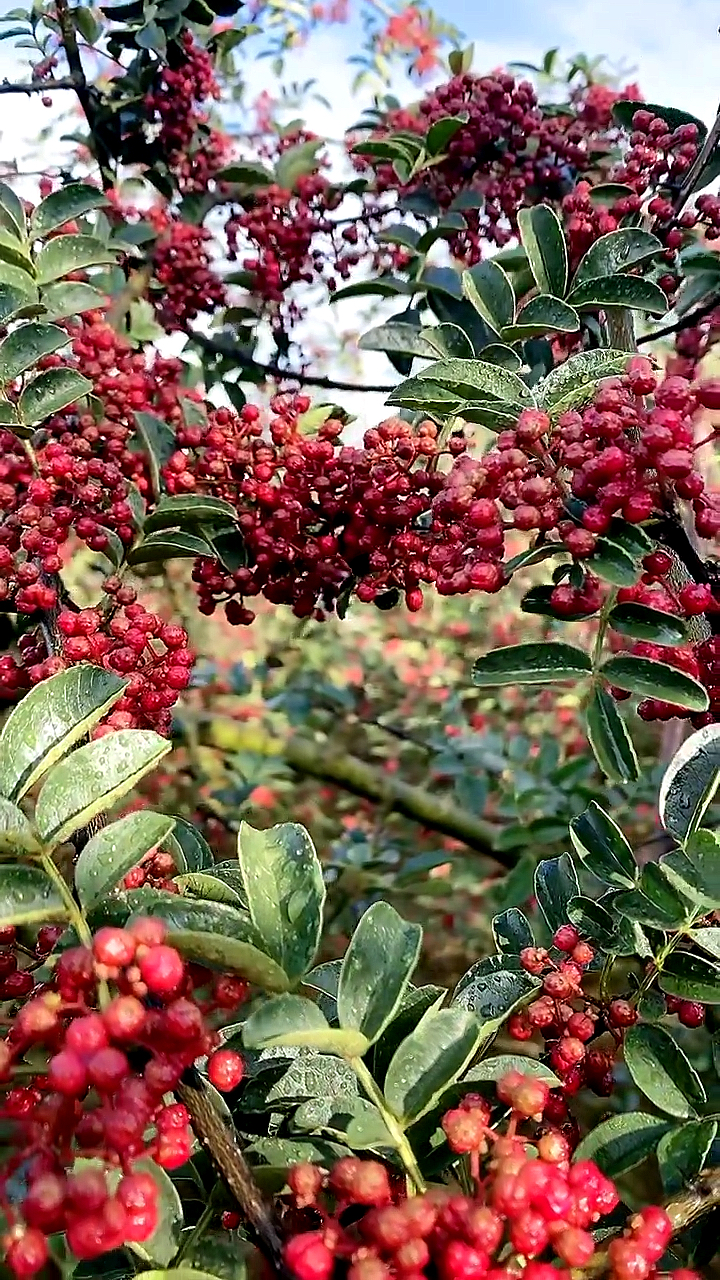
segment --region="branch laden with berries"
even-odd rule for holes
[[[85,662],[39,683],[7,718],[0,740],[2,999],[6,1012],[0,1053],[5,1141],[0,1178],[6,1263],[13,1276],[31,1278],[56,1265],[71,1275],[109,1254],[117,1275],[238,1277],[265,1272],[299,1280],[409,1276],[551,1280],[557,1273],[648,1280],[660,1271],[687,1280],[715,1248],[710,1212],[720,1203],[720,1175],[711,1163],[719,1118],[712,1110],[711,1027],[720,999],[718,837],[701,825],[720,775],[716,729],[701,729],[683,746],[661,783],[660,812],[675,850],[641,870],[622,832],[595,802],[570,827],[573,854],[538,864],[535,920],[512,907],[492,923],[498,953],[475,963],[453,991],[414,983],[423,931],[380,900],[363,913],[343,959],[318,964],[326,891],[320,862],[307,832],[295,823],[260,831],[242,824],[236,862],[216,865],[202,838],[184,821],[144,809],[110,821],[64,863],[61,854],[99,816],[118,804],[170,749],[166,739],[146,728],[105,731],[107,713],[124,695],[124,680]],[[126,888],[131,867],[162,849],[172,853],[178,882],[193,882],[193,898],[164,887]],[[588,1124],[588,1097],[611,1098],[621,1062],[648,1106]],[[666,1206],[652,1204],[629,1174],[652,1159]]]

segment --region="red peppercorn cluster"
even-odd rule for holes
[[[191,33],[186,29],[181,35],[181,51],[173,44],[174,64],[163,66],[159,84],[146,96],[145,103],[149,121],[159,123],[158,145],[182,192],[206,191],[215,173],[227,162],[230,146],[229,139],[217,130],[208,127],[208,116],[203,104],[220,96],[211,56],[205,48],[195,42]]]
[[[590,1161],[569,1162],[569,1148],[562,1136],[552,1131],[540,1132],[548,1099],[547,1084],[513,1071],[497,1084],[498,1099],[511,1110],[507,1130],[501,1134],[491,1127],[491,1108],[483,1098],[469,1096],[441,1122],[450,1148],[456,1156],[467,1156],[474,1190],[464,1195],[444,1187],[410,1198],[392,1185],[384,1165],[348,1156],[338,1161],[328,1176],[312,1164],[292,1167],[287,1178],[296,1208],[312,1228],[293,1235],[285,1244],[285,1263],[296,1280],[329,1280],[342,1276],[352,1280],[391,1280],[391,1276],[419,1280],[429,1275],[444,1280],[498,1280],[522,1275],[527,1280],[568,1280],[572,1269],[586,1267],[599,1250],[590,1229],[619,1204],[616,1186]],[[607,1269],[613,1280],[645,1279],[652,1275],[671,1235],[670,1219],[661,1208],[635,1214],[625,1235],[613,1243]],[[519,1129],[529,1124],[537,1136],[519,1136]]]
[[[682,1025],[694,1029],[704,1025],[706,1016],[706,1006],[699,1002],[685,1000],[669,995],[664,995],[668,1014],[675,1014]]]
[[[153,268],[155,278],[162,291],[153,297],[158,323],[168,332],[183,330],[203,312],[213,312],[226,304],[225,286],[212,266],[207,246],[211,238],[209,231],[200,226],[168,218],[161,212],[151,219],[161,233],[153,248]]]
[[[194,986],[207,984],[211,975],[189,971],[178,952],[165,942],[165,925],[157,919],[140,919],[124,928],[103,927],[94,936],[92,948],[79,947],[60,954],[50,987],[22,1006],[0,1048],[0,1074],[11,1086],[4,1095],[0,1113],[15,1137],[0,1176],[0,1203],[9,1228],[3,1245],[11,1272],[19,1278],[35,1276],[48,1259],[47,1237],[64,1230],[70,1249],[79,1260],[91,1260],[126,1243],[144,1241],[155,1231],[158,1222],[157,1185],[150,1174],[135,1168],[139,1158],[150,1157],[164,1169],[177,1169],[190,1158],[193,1142],[189,1114],[183,1105],[166,1101],[188,1066],[209,1053],[208,1074],[214,1086],[227,1091],[235,1088],[243,1076],[242,1058],[230,1049],[216,1048],[218,1037],[208,1019],[213,1012],[235,1008],[247,996],[246,984],[229,976],[217,977],[208,998],[200,1001]],[[30,1051],[35,1062],[44,1050],[48,1065],[23,1085],[13,1083],[13,1070]],[[103,1163],[98,1168],[73,1170],[80,1157]],[[26,1190],[18,1200],[17,1185],[19,1170]],[[100,982],[108,995],[100,1000]]]

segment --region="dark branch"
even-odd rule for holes
[[[680,213],[693,191],[697,181],[720,140],[720,107],[714,122],[701,148],[686,175],[684,180],[673,201],[673,207],[676,215]]]
[[[80,86],[74,74],[57,79],[44,81],[29,81],[25,83],[18,83],[7,81],[0,82],[0,94],[18,94],[49,93],[61,90],[77,90]]]
[[[189,335],[190,339],[205,351],[233,359],[242,367],[266,378],[295,382],[328,390],[355,392],[389,393],[395,389],[394,385],[384,384],[376,385],[372,384],[362,385],[322,376],[287,370],[274,362],[260,363],[249,357],[229,338],[212,337],[193,330]]]
[[[91,135],[91,149],[100,168],[103,187],[106,191],[113,187],[114,181],[111,170],[112,166],[112,156],[103,142],[98,124],[97,101],[99,96],[94,86],[88,84],[85,74],[72,13],[68,5],[68,0],[56,0],[56,14],[61,33],[61,39],[73,83]]]
[[[648,344],[663,338],[693,327],[700,321],[708,316],[720,306],[720,298],[716,297],[714,299],[705,303],[694,311],[679,320],[674,324],[645,335],[637,340],[637,346]]]

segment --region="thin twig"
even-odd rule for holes
[[[5,81],[0,82],[0,94],[18,94],[49,93],[61,90],[77,90],[80,86],[74,75],[64,77],[51,80],[32,80],[25,83]]]
[[[351,392],[368,392],[388,394],[395,389],[395,385],[381,384],[372,384],[362,385],[322,376],[284,369],[275,362],[260,363],[244,354],[232,339],[212,337],[194,330],[189,333],[190,339],[208,352],[234,359],[243,368],[268,378],[295,382],[324,389]]]
[[[104,190],[110,190],[114,185],[114,178],[111,170],[113,158],[102,139],[98,126],[97,107],[97,91],[94,86],[89,84],[85,75],[73,15],[66,0],[56,0],[56,15],[61,34],[61,38],[71,77],[91,135],[91,149],[99,166]]]
[[[720,109],[719,107],[715,120],[701,148],[689,169],[673,201],[673,208],[676,215],[680,213],[693,191],[697,180],[720,140]]]
[[[636,346],[648,344],[663,338],[693,327],[700,321],[708,316],[720,306],[720,298],[716,297],[714,299],[705,303],[694,311],[679,320],[675,323],[664,328],[656,330],[637,339]]]

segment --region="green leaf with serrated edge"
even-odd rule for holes
[[[506,327],[512,324],[515,316],[516,299],[510,280],[501,267],[491,259],[487,259],[462,273],[462,286],[463,294],[495,332],[499,333]]]
[[[690,930],[688,936],[695,944],[716,960],[720,960],[720,930],[715,926],[707,926]]]
[[[455,116],[440,117],[431,125],[425,138],[425,148],[428,155],[432,157],[436,157],[446,150],[448,144],[455,135],[468,120]]]
[[[437,359],[437,350],[423,335],[415,325],[399,321],[386,323],[370,330],[362,335],[358,341],[358,347],[363,350],[391,352],[406,354],[422,358]]]
[[[660,989],[683,1000],[697,1001],[706,1004],[720,1004],[720,966],[703,957],[680,951],[674,951],[664,961],[659,979]]]
[[[289,191],[294,189],[298,179],[317,170],[319,164],[317,153],[322,144],[321,139],[313,139],[306,142],[302,142],[283,151],[275,167],[275,181],[278,186]]]
[[[534,938],[532,929],[524,913],[517,908],[513,907],[493,917],[492,927],[495,944],[499,952],[519,954],[525,947],[534,946]]]
[[[161,563],[173,559],[193,559],[212,556],[212,548],[206,540],[198,535],[178,530],[159,530],[146,537],[129,552],[126,560],[130,566],[152,563]]]
[[[612,949],[616,933],[616,922],[604,906],[592,899],[579,895],[570,899],[567,909],[567,919],[578,931],[584,939],[607,950]]]
[[[202,526],[222,523],[226,525],[235,523],[237,514],[235,509],[229,502],[209,495],[180,494],[171,496],[164,496],[145,521],[145,530],[149,533],[157,530],[196,525]]]
[[[462,1083],[489,1082],[496,1082],[512,1071],[518,1071],[533,1078],[543,1080],[552,1088],[558,1087],[560,1082],[557,1076],[543,1063],[523,1055],[501,1054],[484,1060],[470,1068],[463,1078]]]
[[[30,822],[20,808],[4,798],[0,798],[0,855],[12,854],[16,856],[24,854],[37,854],[40,850],[39,841]]]
[[[510,1014],[517,1008],[528,1002],[539,991],[539,983],[522,970],[512,971],[508,968],[487,972],[478,971],[478,966],[472,966],[459,982],[452,997],[452,1005],[471,1011],[479,1021],[482,1045],[486,1044],[493,1038]],[[498,960],[500,965],[507,965],[511,957],[507,955],[492,958]]]
[[[176,437],[171,427],[154,413],[136,411],[133,416],[140,436],[147,453],[154,495],[159,499],[163,489],[161,474],[162,469],[176,449]]]
[[[611,781],[622,782],[636,781],[639,776],[639,765],[633,743],[624,721],[617,709],[615,701],[603,688],[595,687],[586,708],[586,721],[588,738],[595,757],[602,771]]]
[[[67,281],[42,288],[41,301],[47,309],[49,319],[57,320],[67,317],[74,317],[88,311],[104,308],[107,304],[107,296],[99,290],[83,282],[75,281]]]
[[[4,324],[12,318],[17,312],[22,310],[28,303],[28,292],[22,289],[9,284],[0,283],[0,324]]]
[[[17,290],[25,295],[23,310],[38,301],[39,291],[36,283],[26,271],[3,258],[0,253],[0,284]]]
[[[362,1032],[370,1045],[376,1041],[391,1021],[401,1004],[419,957],[422,938],[422,927],[404,921],[389,903],[377,902],[365,912],[357,926],[343,960],[337,998],[338,1019],[341,1027]]]
[[[398,1046],[414,1028],[423,1014],[431,1007],[441,1007],[445,1002],[448,990],[434,985],[427,985],[417,988],[409,987],[396,1014],[373,1048],[372,1059],[373,1073],[378,1080],[383,1078],[389,1062]]]
[[[349,1099],[358,1093],[357,1077],[351,1067],[344,1061],[335,1056],[310,1053],[302,1053],[291,1062],[286,1072],[271,1085],[266,1097],[267,1107],[278,1103],[285,1104],[307,1099],[343,1096]]]
[[[678,850],[663,856],[659,862],[665,874],[679,873],[678,889],[707,911],[720,910],[720,839],[716,833],[706,830],[699,830],[686,837],[683,852]]]
[[[75,885],[82,906],[86,910],[114,889],[132,867],[139,863],[147,854],[160,846],[173,831],[174,819],[148,810],[141,810],[132,813],[106,826],[92,837],[82,849],[75,866]]]
[[[73,234],[57,236],[44,245],[36,259],[37,280],[40,285],[50,284],[73,272],[90,266],[114,263],[117,259],[117,253],[96,238],[90,236]]]
[[[568,253],[562,226],[557,216],[548,205],[536,205],[531,208],[518,210],[518,223],[521,240],[537,285],[542,292],[563,297],[567,288],[568,272]]]
[[[80,663],[34,686],[8,716],[0,736],[0,794],[15,803],[109,712],[114,704],[123,694],[127,683],[118,676],[92,664]]]
[[[174,824],[171,843],[179,847],[184,861],[184,870],[191,872],[197,872],[213,867],[214,863],[213,855],[209,845],[200,832],[185,818],[179,815],[172,815]]]
[[[717,1134],[718,1123],[715,1119],[689,1122],[672,1130],[661,1138],[657,1148],[657,1159],[665,1196],[675,1195],[692,1183],[704,1167]]]
[[[393,1141],[377,1108],[366,1099],[359,1096],[333,1095],[321,1094],[301,1104],[295,1111],[292,1118],[293,1129],[320,1130],[342,1141],[352,1148],[358,1150],[393,1150]],[[342,1060],[335,1058],[331,1060],[342,1066]]]
[[[664,252],[664,247],[658,238],[645,230],[627,227],[610,232],[594,241],[582,259],[573,278],[570,298],[576,291],[578,286],[601,277],[611,277],[631,270]]]
[[[637,889],[619,892],[615,900],[616,909],[633,921],[662,929],[675,929],[686,923],[692,915],[692,906],[685,897],[676,890],[657,864],[648,864],[644,867]]]
[[[110,808],[133,788],[171,750],[171,742],[151,730],[126,729],[114,732],[77,749],[68,757],[56,765],[46,777],[36,803],[35,818],[39,834],[46,844],[56,846]]]
[[[624,891],[611,889],[607,891],[598,901],[608,912],[613,918],[616,928],[616,932],[612,950],[619,955],[628,955],[639,956],[643,959],[651,959],[653,953],[644,931],[638,923],[620,913],[617,908],[617,896]]]
[[[0,344],[0,382],[10,382],[38,362],[42,357],[59,349],[69,343],[69,334],[57,326],[31,321],[10,332]]]
[[[587,567],[604,580],[620,587],[636,585],[642,574],[642,567],[624,548],[608,538],[601,537],[597,539],[592,556],[587,559]]]
[[[667,1122],[644,1113],[632,1112],[614,1116],[592,1129],[575,1149],[572,1161],[593,1160],[608,1177],[614,1178],[633,1169],[655,1151],[659,1141],[671,1127]]]
[[[534,886],[536,899],[550,931],[553,935],[559,927],[567,922],[567,906],[569,901],[580,892],[576,873],[571,858],[566,853],[558,858],[543,860],[536,867]]]
[[[35,269],[29,256],[27,246],[19,241],[15,235],[0,224],[0,261],[9,264],[23,272],[27,277],[31,284],[35,276]]]
[[[543,336],[547,332],[569,333],[578,331],[580,327],[580,318],[574,308],[561,300],[543,293],[531,299],[516,316],[515,322],[502,330],[502,338],[508,342],[516,342]],[[485,350],[482,357],[487,358]]]
[[[624,1042],[624,1059],[634,1083],[661,1112],[684,1119],[694,1117],[698,1106],[706,1101],[706,1093],[701,1081],[687,1057],[670,1034],[660,1026],[644,1023],[627,1028]]]
[[[470,360],[474,359],[474,351],[471,341],[462,329],[457,325],[448,322],[421,330],[421,336],[428,344],[434,348],[434,354],[442,357]]]
[[[250,916],[266,951],[282,968],[292,983],[300,980],[312,966],[320,942],[325,891],[322,868],[310,836],[304,827],[296,823],[284,823],[260,831],[243,822],[240,829],[238,844],[239,860],[245,887]]]
[[[447,359],[427,366],[422,373],[422,378],[452,387],[459,386],[523,407],[535,407],[535,398],[533,393],[517,375],[494,364],[488,364],[480,360]]]
[[[709,702],[707,690],[696,680],[685,673],[657,660],[628,655],[617,655],[605,660],[599,672],[610,684],[640,696],[661,699],[669,703],[695,711],[707,710]]]
[[[417,1120],[433,1106],[446,1088],[457,1080],[474,1056],[480,1041],[480,1028],[474,1015],[467,1010],[456,1007],[428,1011],[411,1034],[402,1042],[389,1064],[384,1083],[384,1096],[389,1109],[405,1125]]]
[[[668,297],[658,285],[651,281],[632,276],[612,275],[586,280],[572,289],[568,297],[568,303],[577,310],[585,310],[597,308],[623,307],[656,315],[664,315],[669,309]]]
[[[217,902],[244,909],[245,905],[243,895],[217,876],[206,872],[191,872],[174,876],[173,879],[182,897],[188,897],[204,901]]]
[[[574,848],[588,870],[600,880],[616,888],[633,889],[640,873],[631,848],[619,827],[597,802],[591,801],[586,810],[570,822],[570,835]]]
[[[369,1046],[366,1038],[356,1031],[331,1029],[319,1007],[308,999],[288,993],[274,998],[264,1003],[248,1018],[243,1027],[243,1043],[250,1049],[292,1046],[315,1048],[322,1052],[335,1053],[339,1056],[346,1057],[362,1056]]]
[[[608,622],[611,628],[619,634],[625,635],[637,640],[644,640],[663,645],[674,645],[682,644],[686,636],[687,628],[683,619],[639,603],[628,602],[616,605],[609,614]]]
[[[591,672],[591,662],[589,656],[577,647],[558,642],[531,642],[522,644],[500,647],[476,660],[472,675],[473,683],[481,687],[494,687],[518,684],[526,685],[552,683],[581,678]]]
[[[255,188],[272,184],[274,180],[273,174],[258,162],[244,162],[232,163],[214,172],[214,180],[237,185],[251,186]]]
[[[172,938],[172,945],[188,960],[219,971],[231,971],[268,991],[287,991],[288,978],[274,960],[264,952],[262,939],[258,937],[246,913],[225,904],[180,897],[176,895],[165,895],[153,906],[152,914],[162,917]]]
[[[33,926],[50,921],[62,921],[67,918],[67,908],[56,886],[44,871],[37,867],[6,864],[0,867],[0,928]]]
[[[89,184],[71,183],[52,193],[40,202],[33,213],[30,225],[30,234],[32,238],[45,237],[52,231],[96,208],[107,205],[107,200],[102,190]]]
[[[22,202],[11,186],[0,181],[0,224],[13,233],[19,240],[24,241],[26,237],[26,217]]]
[[[582,407],[591,401],[599,382],[604,378],[618,376],[624,372],[629,358],[629,353],[615,350],[595,350],[574,355],[551,371],[537,386],[536,391],[539,406],[554,418],[569,410]]]
[[[25,386],[18,403],[18,410],[21,421],[28,426],[37,426],[49,417],[72,405],[85,396],[92,392],[92,382],[74,370],[62,367],[49,369],[39,374]]]
[[[681,840],[698,827],[720,784],[720,724],[704,726],[686,739],[672,759],[661,781],[658,807],[662,824],[672,835]]]
[[[0,399],[0,424],[10,427],[17,430],[18,434],[21,434],[22,430],[18,421],[16,409],[14,405],[9,402]],[[27,429],[27,433],[30,434],[30,429]]]
[[[331,295],[329,302],[333,303],[357,296],[371,296],[396,297],[401,294],[406,294],[409,290],[405,282],[400,280],[379,278],[374,280],[359,281],[337,290]]]
[[[486,363],[496,364],[512,372],[517,372],[522,366],[522,359],[512,348],[502,343],[491,343],[482,349],[483,358]]]

